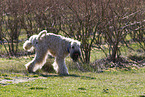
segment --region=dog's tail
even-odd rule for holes
[[[48,30],[45,30],[41,31],[38,35],[38,39],[39,41],[41,37],[44,33],[46,37],[47,31]]]
[[[26,41],[23,45],[23,49],[27,51],[33,51],[34,47],[32,46],[34,45],[33,42],[38,40],[39,41],[42,35],[45,34],[46,36],[47,32],[48,31],[44,30],[42,31],[37,35],[34,35],[29,38],[30,39]]]
[[[32,45],[31,41],[28,40],[27,39],[23,45],[23,49],[27,51],[33,51],[34,47]]]

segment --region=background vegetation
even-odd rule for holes
[[[96,64],[100,64],[101,60],[97,60],[96,62],[94,58],[92,63],[91,57],[98,55],[94,52],[101,51],[100,58],[107,58],[102,61],[109,62],[112,66],[125,65],[119,62],[130,62],[121,57],[124,55],[126,56],[124,50],[125,47],[127,51],[132,50],[138,50],[142,55],[140,59],[133,55],[129,57],[133,59],[133,61],[137,62],[143,60],[141,63],[144,63],[145,39],[145,0],[131,0],[133,1],[127,0],[32,0],[0,0],[0,39],[1,57],[5,57],[16,56],[16,57],[28,54],[22,50],[22,45],[26,39],[28,39],[31,35],[39,33],[41,30],[45,29],[51,32],[79,40],[82,44],[82,51],[81,64],[78,65],[93,63],[96,67]],[[132,46],[133,44],[138,46],[138,49],[136,49]]]

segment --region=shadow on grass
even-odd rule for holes
[[[31,90],[42,90],[47,89],[49,88],[43,87],[30,87]]]
[[[47,77],[78,77],[82,79],[91,79],[89,80],[93,79],[97,79],[95,77],[85,76],[78,75],[74,74],[64,75],[57,75],[45,74],[40,74],[40,76]]]

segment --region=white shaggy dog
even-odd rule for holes
[[[30,37],[29,41],[26,41],[23,46],[25,50],[29,51],[33,49],[31,48],[35,49],[36,53],[34,59],[30,62],[25,65],[29,72],[34,72],[38,69],[41,69],[44,64],[45,64],[48,54],[49,54],[55,57],[54,63],[52,64],[54,68],[54,69],[58,74],[63,75],[69,75],[68,70],[65,63],[65,57],[67,57],[70,53],[70,57],[74,60],[72,61],[77,61],[79,57],[81,54],[80,45],[81,43],[79,41],[64,37],[60,35],[58,35],[51,33],[47,33],[45,36],[44,32],[48,32],[46,30],[42,30],[37,36],[34,36],[34,35]]]

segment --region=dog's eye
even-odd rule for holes
[[[74,46],[72,46],[72,49],[74,49]]]

